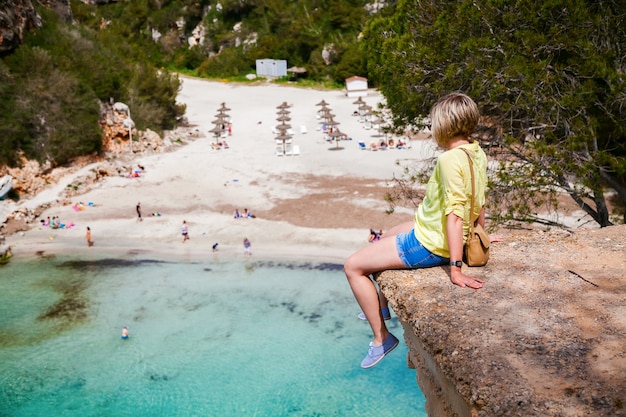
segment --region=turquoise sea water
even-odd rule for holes
[[[406,347],[403,343],[377,366],[365,371],[358,366],[372,337],[368,325],[355,317],[359,311],[339,265],[250,260],[246,262],[210,260],[205,263],[175,263],[144,259],[101,259],[81,260],[57,257],[52,259],[14,260],[0,269],[0,416],[379,416],[425,416],[423,397],[415,381],[415,371],[406,368]],[[402,329],[395,317],[388,323],[391,331],[402,341]],[[129,326],[130,338],[123,341],[120,336],[123,325]]]

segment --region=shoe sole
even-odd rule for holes
[[[397,347],[399,343],[399,340],[396,340],[396,343],[390,348],[377,360],[371,364],[367,366],[360,366],[364,369],[368,369],[378,364],[380,361]]]
[[[365,316],[361,317],[360,315],[357,315],[358,319],[363,321],[367,321],[367,318]],[[389,317],[383,317],[384,320],[387,321],[391,319],[391,316],[387,316]]]

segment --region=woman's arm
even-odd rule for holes
[[[477,219],[477,223],[480,224],[481,227],[485,228],[485,207],[483,206]]]
[[[483,206],[479,215],[477,222],[479,224],[483,227],[484,230],[485,226],[485,210],[484,206]],[[503,240],[501,236],[493,234],[491,234],[490,236],[489,234],[490,242],[500,242]]]
[[[463,259],[463,219],[451,212],[447,217],[446,228],[449,251],[451,261],[458,261]],[[482,288],[483,281],[463,274],[461,267],[451,266],[450,269],[450,276],[452,283],[461,287],[468,287],[476,289]],[[484,213],[482,212],[483,219],[484,223]]]

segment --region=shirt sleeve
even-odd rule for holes
[[[468,202],[468,183],[467,174],[464,169],[467,162],[463,163],[468,157],[462,152],[448,152],[442,155],[443,160],[440,167],[441,171],[441,184],[444,197],[444,212],[446,216],[452,213],[464,220],[468,213],[466,213]]]

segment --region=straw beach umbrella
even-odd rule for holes
[[[337,128],[336,127],[329,135],[335,140],[336,146],[335,148],[329,148],[329,150],[337,150],[344,149],[343,147],[339,147],[339,139],[342,137],[346,137],[346,134],[342,132]]]
[[[383,126],[382,126],[385,122],[385,120],[379,117],[377,119],[371,122],[372,124],[377,126],[378,135],[372,135],[372,137],[380,137],[385,136],[382,131],[383,130]]]
[[[283,154],[287,153],[286,152],[286,142],[292,138],[292,135],[286,134],[285,132],[281,132],[278,136],[276,136],[275,140],[280,141],[282,141],[283,150]]]
[[[371,110],[372,108],[372,106],[368,105],[365,103],[364,103],[358,106],[359,111],[360,110]]]
[[[214,134],[213,135],[217,138],[221,135],[224,130],[221,126],[217,126],[217,125],[212,129],[208,131]]]
[[[219,117],[215,119],[210,123],[217,125],[221,125],[227,123],[227,118],[225,117]]]
[[[317,110],[317,114],[320,115],[326,112],[330,111],[330,107],[323,105]]]
[[[277,124],[276,129],[282,132],[286,132],[288,130],[292,128],[292,126],[288,124],[286,124],[283,120],[278,126]]]
[[[335,114],[333,114],[329,111],[331,110],[328,110],[321,114],[320,119],[320,124],[328,125],[328,122],[333,120],[333,119],[335,116]]]

